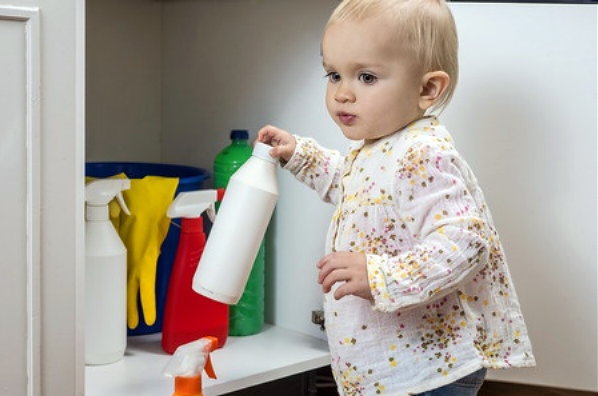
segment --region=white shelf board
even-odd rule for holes
[[[205,396],[219,395],[271,381],[327,365],[331,362],[326,341],[317,338],[267,324],[262,332],[253,336],[239,337],[229,337],[224,347],[212,353],[212,360],[218,379],[213,381],[205,376],[203,382]],[[162,350],[160,344],[160,334],[143,336],[129,337],[125,357],[118,362],[103,366],[87,366],[85,370],[86,396],[127,396],[131,395],[148,396],[161,396],[173,394],[174,380],[162,375],[162,370],[171,357]]]

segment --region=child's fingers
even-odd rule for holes
[[[373,301],[373,297],[370,290],[368,281],[357,278],[352,278],[346,282],[335,290],[334,297],[337,300],[348,295],[352,295],[358,297],[371,301]]]
[[[337,301],[338,300],[348,295],[355,295],[357,291],[357,286],[356,288],[355,282],[345,282],[345,283],[337,288],[334,293],[334,297]]]
[[[318,283],[322,284],[323,281],[329,273],[338,268],[343,267],[342,262],[337,259],[337,253],[332,253],[325,256],[317,263],[317,267],[320,269],[318,279]]]
[[[367,279],[366,258],[363,253],[340,252],[336,252],[324,256],[317,264],[319,271],[318,281],[322,286],[324,293],[328,293],[336,282],[344,282],[335,291],[334,298],[339,299],[347,295],[353,295],[372,300],[371,293]]]
[[[257,141],[264,143],[269,143],[272,141],[273,133],[272,131],[273,127],[269,125],[262,127],[258,132],[257,137]]]
[[[326,276],[322,281],[322,288],[324,293],[328,293],[331,289],[334,284],[338,282],[348,281],[351,277],[349,271],[345,269],[335,269]]]
[[[263,143],[272,145],[276,145],[280,144],[282,137],[283,131],[271,125],[266,125],[258,131],[257,136],[257,140]]]
[[[257,141],[268,144],[279,149],[270,151],[270,153],[273,157],[283,159],[281,160],[288,161],[295,151],[296,143],[295,138],[288,132],[279,128],[270,125],[266,125],[257,132]]]
[[[274,146],[272,150],[271,148],[270,154],[271,156],[276,158],[283,157],[287,156],[289,150],[288,150],[286,146]]]
[[[336,257],[337,257],[339,253],[337,252],[333,253],[330,253],[321,258],[317,264],[317,267],[321,269],[323,266],[330,262],[334,261]]]

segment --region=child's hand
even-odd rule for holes
[[[369,300],[373,300],[368,282],[367,267],[366,265],[367,261],[365,254],[361,253],[343,252],[335,252],[324,257],[318,262],[317,266],[320,270],[318,280],[322,287],[324,293],[328,293],[331,289],[333,284],[337,282],[346,282],[335,290],[334,296],[337,300],[347,295],[354,295]]]
[[[274,147],[269,154],[273,157],[282,159],[284,162],[288,162],[294,153],[296,146],[296,139],[288,132],[273,126],[267,125],[260,130],[257,135],[257,140],[270,145]]]

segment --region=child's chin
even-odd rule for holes
[[[349,127],[342,125],[341,124],[341,129],[345,137],[350,140],[357,141],[362,140],[366,137],[363,132],[361,132],[357,129],[353,127]]]

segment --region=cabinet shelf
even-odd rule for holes
[[[261,333],[245,337],[229,337],[225,346],[211,355],[218,380],[213,380],[204,376],[204,391],[206,396],[220,395],[328,365],[330,360],[327,344],[324,340],[267,324]],[[163,376],[162,371],[171,356],[162,351],[160,344],[160,334],[130,337],[125,357],[119,362],[103,366],[86,366],[86,396],[126,396],[130,395],[149,396],[161,396],[173,394],[173,379]]]

